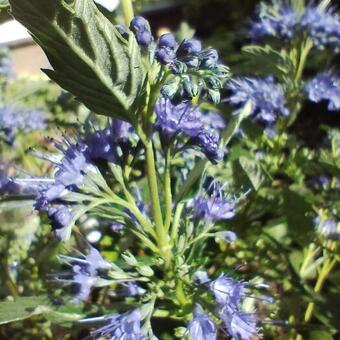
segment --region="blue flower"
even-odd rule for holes
[[[227,306],[235,308],[239,306],[241,299],[245,296],[246,292],[246,282],[234,280],[234,279],[222,273],[216,280],[210,282],[209,287],[210,290],[213,294],[217,303],[222,306]]]
[[[214,49],[209,49],[202,51],[200,54],[200,66],[201,68],[212,69],[216,67],[218,63],[219,57],[218,52]]]
[[[89,148],[84,142],[80,142],[72,144],[64,138],[65,145],[55,141],[55,145],[64,155],[60,162],[51,159],[51,162],[57,165],[58,169],[54,176],[54,179],[45,185],[43,185],[37,196],[35,206],[36,210],[45,210],[48,204],[62,197],[68,190],[75,191],[82,186],[86,173],[94,167],[88,154]]]
[[[219,147],[219,135],[216,131],[212,130],[202,130],[198,135],[193,138],[192,137],[192,142],[200,147],[202,151],[205,155],[214,165],[223,159],[224,154],[223,150]]]
[[[282,1],[274,1],[268,4],[262,3],[257,7],[257,19],[251,22],[251,26],[248,35],[253,41],[260,41],[267,37],[274,37],[278,39],[288,40],[292,39],[294,35],[301,35],[306,33],[308,37],[312,39],[315,48],[321,48],[329,47],[337,51],[340,46],[340,17],[333,7],[329,6],[325,8],[314,4],[308,4],[304,12],[299,13],[293,8],[288,6]]]
[[[49,208],[48,209],[48,216],[51,221],[52,230],[53,230],[57,238],[61,240],[64,240],[68,238],[69,228],[68,228],[71,224],[73,220],[73,216],[71,212],[68,207],[61,205],[57,206],[53,206]]]
[[[285,116],[289,115],[289,111],[286,107],[284,93],[282,86],[276,82],[273,77],[261,78],[254,78],[246,77],[242,78],[233,78],[226,87],[231,91],[231,95],[227,101],[237,109],[242,108],[249,100],[251,104],[251,112],[255,119],[267,124],[271,125],[275,123],[278,116]]]
[[[90,334],[96,339],[103,337],[111,339],[138,340],[145,339],[141,327],[141,321],[142,317],[139,310],[136,310],[122,314],[114,315],[107,318],[107,324]]]
[[[340,77],[337,76],[330,71],[317,74],[314,78],[307,83],[306,87],[306,91],[309,99],[313,102],[318,103],[324,100],[328,101],[328,109],[331,111],[336,111],[340,110]]]
[[[46,118],[43,112],[40,110],[24,108],[17,108],[6,106],[2,106],[4,107],[0,107],[0,133],[1,131],[5,134],[7,143],[12,144],[17,133],[20,131],[27,133],[37,130],[44,130],[46,127]]]
[[[246,313],[238,310],[227,305],[220,310],[220,317],[224,322],[228,333],[233,339],[238,340],[250,340],[254,338],[259,333],[259,329],[257,326],[257,319],[255,313]]]
[[[308,5],[303,15],[302,16],[300,24],[301,28],[307,31],[308,35],[313,41],[314,46],[318,48],[322,48],[329,47],[335,50],[339,50],[340,46],[340,15],[336,13],[334,8],[330,6],[323,9],[319,6],[313,5]]]
[[[251,26],[248,35],[253,41],[260,41],[266,37],[275,37],[279,39],[291,39],[296,32],[299,17],[295,10],[290,7],[286,6],[282,4],[278,3],[269,4],[261,3],[257,8],[257,14],[258,18],[250,23]]]
[[[180,45],[177,50],[176,54],[177,58],[181,59],[185,59],[189,57],[198,56],[199,54],[202,50],[202,44],[199,40],[195,39],[185,39]]]
[[[58,275],[57,280],[58,281],[73,285],[76,289],[75,298],[74,296],[75,301],[85,301],[89,296],[92,288],[95,286],[99,279],[98,272],[100,270],[106,270],[110,269],[111,265],[106,261],[103,258],[97,249],[90,247],[90,250],[88,254],[82,258],[79,258],[67,256],[61,256],[62,260],[71,266],[71,272],[63,273]]]
[[[200,110],[196,107],[191,106],[189,102],[185,101],[178,104],[174,104],[171,100],[163,97],[161,97],[158,101],[155,107],[155,111],[157,116],[156,128],[159,130],[165,135],[170,138],[180,133],[183,133],[188,136],[193,137],[197,136],[203,128],[203,125],[201,119],[201,114]]]
[[[124,288],[123,295],[127,297],[140,296],[144,295],[146,291],[146,290],[142,288],[135,283],[130,281],[125,284],[124,283]]]
[[[200,195],[196,196],[193,202],[193,213],[195,217],[201,218],[206,220],[210,222],[215,222],[219,220],[229,220],[235,216],[235,200],[226,198],[224,198],[222,192],[219,187],[219,185],[215,183],[209,195]]]
[[[332,219],[328,219],[322,220],[319,216],[314,219],[314,223],[316,227],[317,232],[322,235],[330,239],[332,239],[336,240],[340,239],[340,230],[336,221]]]
[[[175,104],[169,99],[162,96],[158,101],[155,107],[155,111],[157,115],[157,119],[155,127],[165,139],[170,139],[178,135],[184,136],[189,138],[189,144],[198,146],[200,149],[212,163],[216,163],[223,158],[223,152],[219,146],[219,136],[217,132],[212,130],[207,127],[207,117],[203,118],[203,115],[199,108],[191,106],[189,102],[185,101]]]
[[[131,22],[130,25],[130,29],[135,35],[137,42],[142,46],[146,46],[150,45],[153,40],[153,38],[150,27],[149,22],[143,17],[139,16],[135,16]]]
[[[83,182],[84,177],[88,170],[93,166],[89,158],[88,153],[88,147],[84,142],[79,142],[75,144],[71,144],[66,141],[67,147],[65,150],[62,144],[56,142],[56,147],[64,153],[64,156],[58,166],[59,168],[55,175],[55,184],[62,184],[66,188],[71,188],[74,186],[80,186]]]
[[[200,305],[196,305],[193,314],[193,318],[188,325],[188,329],[191,336],[193,340],[216,340],[216,327],[213,321],[212,321],[207,313],[205,313]]]
[[[106,160],[110,162],[116,162],[116,154],[113,131],[111,127],[104,128],[106,129],[96,131],[90,134],[87,139],[88,150],[88,154],[91,159],[96,160]]]
[[[226,119],[220,114],[216,112],[210,111],[204,111],[206,112],[202,112],[202,117],[201,119],[206,129],[220,130],[224,129],[227,125]]]
[[[162,64],[165,65],[172,63],[175,59],[176,57],[175,48],[177,45],[177,43],[174,35],[170,33],[167,33],[162,35],[159,39],[158,45],[155,54],[156,59]]]

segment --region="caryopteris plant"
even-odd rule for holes
[[[10,0],[12,15],[26,27],[48,57],[52,68],[44,71],[52,80],[71,93],[95,114],[108,117],[105,121],[99,116],[76,135],[49,140],[60,151],[60,156],[47,154],[41,156],[50,161],[55,170],[52,178],[15,178],[10,181],[16,191],[34,197],[34,209],[47,214],[56,237],[62,242],[79,239],[80,228],[76,224],[86,215],[95,216],[99,221],[133,241],[119,251],[116,262],[110,261],[91,245],[72,254],[59,256],[68,270],[55,276],[54,280],[71,293],[72,303],[83,303],[84,308],[80,316],[61,313],[67,321],[72,321],[88,328],[93,338],[127,339],[153,339],[158,319],[173,320],[172,334],[195,339],[212,339],[229,336],[238,339],[250,339],[260,332],[259,322],[264,318],[256,312],[256,291],[263,286],[233,278],[232,269],[207,271],[210,260],[206,247],[210,239],[233,243],[237,237],[234,232],[222,229],[218,222],[234,218],[239,200],[227,193],[221,184],[203,175],[207,166],[212,166],[224,158],[226,145],[238,129],[241,121],[252,112],[248,101],[227,125],[217,113],[203,112],[200,107],[204,100],[219,104],[221,90],[229,77],[229,69],[220,63],[217,51],[213,49],[203,49],[201,42],[195,39],[177,41],[171,33],[164,34],[156,41],[153,37],[149,24],[142,16],[133,17],[131,2],[125,0],[121,1],[126,21],[126,26],[112,24],[97,8],[93,0]],[[38,309],[36,313],[50,313],[52,306]],[[92,294],[94,290],[103,292],[99,297]]]

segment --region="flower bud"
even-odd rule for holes
[[[158,47],[165,47],[174,50],[177,44],[176,39],[174,35],[170,33],[165,33],[167,34],[163,34],[159,39]]]
[[[200,41],[195,39],[187,39],[189,40],[184,40],[179,47],[176,53],[178,58],[184,58],[188,56],[196,56],[200,53],[202,49],[202,45]]]
[[[140,16],[135,16],[131,22],[130,25],[130,29],[135,35],[136,39],[138,43],[139,44],[143,46],[148,46],[152,42],[153,38],[150,27],[149,22],[144,18]]]
[[[165,65],[169,64],[175,60],[175,52],[171,49],[167,47],[161,47],[157,49],[155,55],[156,59],[162,64]]]
[[[216,67],[218,61],[219,55],[218,57],[218,52],[214,49],[209,49],[204,51],[203,51],[200,56],[201,56],[201,62],[200,66],[203,68],[211,69],[215,67]]]

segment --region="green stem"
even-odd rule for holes
[[[165,203],[165,216],[164,225],[166,232],[168,232],[170,227],[172,211],[172,202],[171,181],[171,151],[169,147],[166,152],[166,161],[165,166],[164,181]]]
[[[308,39],[302,46],[298,65],[295,76],[295,82],[299,82],[301,79],[302,75],[308,55],[312,47],[312,43]]]
[[[327,279],[331,271],[336,264],[337,262],[337,258],[328,258],[324,262],[315,284],[314,289],[313,289],[315,293],[320,293],[321,289],[322,291],[323,286]],[[305,313],[304,317],[304,321],[305,323],[309,323],[313,315],[314,310],[315,306],[315,303],[316,302],[312,301],[308,303]],[[296,335],[296,340],[302,340],[303,338],[301,334]],[[333,241],[332,243],[331,247],[331,251],[335,249],[336,245]]]
[[[177,238],[178,230],[180,222],[180,218],[184,207],[184,203],[179,203],[176,208],[174,217],[172,225],[171,238],[172,244]]]
[[[145,146],[146,153],[147,173],[150,197],[151,201],[153,214],[155,222],[156,230],[157,242],[160,252],[163,255],[165,262],[167,268],[170,263],[171,259],[171,255],[169,243],[167,241],[167,234],[163,224],[163,220],[161,208],[160,203],[158,185],[157,180],[157,176],[155,168],[155,162],[153,149],[153,145],[150,140]]]
[[[182,281],[178,281],[176,287],[176,296],[179,303],[183,306],[187,305],[188,303],[188,299],[187,301],[186,295],[183,288],[183,283]]]
[[[315,285],[314,290],[315,294],[320,292],[332,269],[336,263],[336,259],[327,259],[324,263],[319,276]],[[315,305],[315,302],[310,302],[307,307],[305,314],[304,321],[307,323],[311,320],[313,313]]]
[[[132,2],[131,0],[121,0],[121,5],[123,13],[126,26],[129,27],[130,24],[134,16],[134,12]]]

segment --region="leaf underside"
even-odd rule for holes
[[[124,39],[114,26],[97,8],[92,0],[75,0],[66,2],[66,0],[10,0],[12,15],[29,30],[35,41],[41,46],[54,70],[43,70],[51,79],[74,95],[90,109],[96,113],[133,122],[140,97],[144,94],[145,73],[142,66],[139,48],[132,33],[128,40]]]

